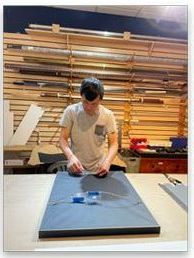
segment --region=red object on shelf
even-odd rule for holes
[[[130,140],[130,144],[129,148],[133,150],[140,149],[146,149],[147,147],[147,138],[131,138]]]

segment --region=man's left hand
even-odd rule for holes
[[[105,159],[99,166],[96,172],[96,175],[100,177],[106,176],[108,173],[110,168],[110,164],[111,165],[109,161]]]

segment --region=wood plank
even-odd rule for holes
[[[169,142],[169,136],[159,135],[153,135],[139,134],[135,133],[137,134],[130,134],[131,139],[133,137],[142,138],[146,138],[144,137],[148,138],[149,142],[151,140],[168,140]]]
[[[5,83],[4,86],[4,92],[8,93],[12,93],[16,92],[16,93],[20,91],[20,92],[22,91],[24,93],[35,93],[39,94],[43,91],[50,92],[58,92],[66,94],[69,90],[66,88],[65,87],[63,88],[55,86],[51,87],[41,86],[43,87],[38,86],[34,86],[22,85],[9,84]]]
[[[68,40],[69,44],[78,40],[81,40],[81,43],[83,46],[85,41],[90,42],[94,42],[98,44],[98,45],[109,44],[109,48],[111,45],[115,45],[119,47],[120,48],[124,48],[130,45],[130,49],[137,48],[138,45],[138,47],[150,49],[150,41],[135,39],[131,39],[127,41],[122,38],[104,37],[96,36],[92,35],[88,35],[72,33],[58,33],[57,35],[52,33],[52,32],[40,30],[36,30],[26,29],[26,32],[31,35],[45,35],[56,38],[56,37],[60,38],[60,37],[64,39],[65,40],[68,36]],[[186,44],[182,44],[178,43],[179,44],[168,42],[160,42],[155,41],[154,47],[154,51],[160,50],[161,51],[168,49],[173,52],[181,52],[181,50],[187,51],[187,49]]]
[[[174,131],[170,130],[164,131],[157,130],[153,131],[149,130],[135,130],[131,129],[130,132],[130,134],[134,134],[149,135],[149,137],[154,135],[158,135],[169,136],[169,137],[173,135],[177,135],[177,129],[173,130]]]
[[[11,97],[10,95],[9,98],[11,101],[12,99],[11,103],[14,103],[20,105],[29,105],[33,103],[35,103],[40,106],[54,107],[58,107],[65,108],[63,107],[67,106],[67,102],[63,100],[63,102],[56,103],[49,101],[41,102],[43,101],[33,101],[35,100],[31,101],[32,100],[18,99],[20,100]],[[3,97],[6,99],[8,98]]]
[[[69,64],[69,59],[70,55],[62,55],[64,54],[59,55],[55,54],[51,55],[52,54],[46,53],[42,54],[37,52],[18,51],[5,50],[4,53],[4,61],[19,61],[24,62],[22,61],[27,60],[32,62],[53,63],[65,64]],[[73,56],[74,60],[74,65],[80,65],[84,66],[85,65],[98,67],[102,66],[102,62],[108,67],[117,68],[124,67],[122,68],[128,67],[130,63],[126,61],[125,62],[112,60],[107,60],[107,58],[82,57],[78,58],[80,57]],[[178,72],[185,71],[185,67],[183,65],[169,64],[167,61],[166,64],[159,59],[157,64],[156,62],[152,63],[150,60],[150,63],[146,62],[141,62],[133,61],[133,67],[135,68],[142,67],[155,68],[159,68],[161,72],[163,69],[167,69]]]
[[[27,74],[21,74],[16,72],[4,71],[4,74],[5,78],[10,78],[28,80],[28,79],[35,80],[45,80],[49,81],[48,80],[52,82],[53,81],[64,82],[62,83],[67,82],[68,82],[68,79],[64,77],[50,76],[41,75]],[[81,79],[80,80],[81,82]]]
[[[67,49],[67,44],[66,42],[62,43],[53,42],[51,43],[50,41],[50,43],[39,41],[30,41],[30,45],[32,46],[43,47],[47,47],[59,49]],[[29,44],[29,42],[25,40],[15,39],[11,39],[13,40],[7,39],[5,37],[4,42],[6,44],[19,45],[28,46]]]
[[[69,49],[81,51],[89,51],[102,53],[121,54],[127,56],[139,55],[147,57],[150,56],[162,58],[169,58],[187,60],[187,44],[166,43],[157,41],[150,53],[150,47],[152,42],[143,40],[131,40],[127,41],[79,35],[53,36],[54,34],[34,32],[34,35],[14,34],[4,34],[5,38],[4,47],[4,61],[26,64],[33,63],[61,63],[76,67],[80,69],[94,68],[99,70],[102,62],[110,69],[120,69],[124,71],[131,69],[133,64],[133,69],[140,69],[144,72],[151,70],[155,70],[175,72],[182,74],[175,77],[171,75],[170,79],[174,83],[169,87],[172,89],[183,90],[182,85],[188,80],[185,76],[186,68],[181,65],[171,64],[160,62],[154,64],[151,62],[138,61],[128,63],[97,58],[73,58],[73,63],[69,63],[68,57],[60,55],[37,53],[6,49],[8,44],[13,44],[61,49]],[[103,101],[103,105],[113,111],[117,121],[124,122],[124,118],[130,121],[127,133],[141,136],[146,134],[148,138],[157,142],[161,141],[164,143],[169,141],[168,136],[175,133],[181,120],[182,133],[186,133],[187,120],[186,113],[184,120],[179,118],[181,114],[179,113],[180,105],[186,105],[181,103],[181,97],[175,97],[167,94],[164,96],[154,96],[150,94],[125,94],[109,92],[105,92],[107,99]],[[42,136],[40,140],[44,143],[51,142],[58,143],[59,131],[60,129],[58,121],[65,107],[70,103],[77,103],[80,99],[79,93],[74,94],[75,99],[70,99],[69,96],[59,98],[55,95],[48,97],[44,97],[40,96],[42,92],[68,95],[65,89],[45,87],[41,88],[30,86],[21,85],[23,86],[13,85],[14,81],[29,80],[36,80],[53,82],[68,82],[71,80],[72,85],[78,88],[83,78],[82,75],[74,78],[68,77],[49,76],[33,74],[23,74],[9,70],[5,70],[4,75],[4,99],[9,99],[11,102],[11,111],[16,113],[14,121],[14,130],[20,124],[25,112],[30,104],[35,103],[44,108],[45,112],[38,124],[37,129]],[[132,89],[139,86],[147,89],[152,88],[165,89],[166,85],[163,85],[162,79],[158,77],[147,78],[135,77],[143,81],[138,81],[134,79],[131,72],[131,77],[134,81],[129,76],[129,81],[122,81],[121,77],[116,81],[112,78],[103,78],[104,86],[119,87],[122,89]],[[124,108],[123,97],[127,101],[131,98],[158,98],[165,103],[161,105],[151,103],[129,103],[130,108],[127,114]],[[31,136],[27,144],[33,145],[37,143],[37,132],[33,131]],[[128,145],[128,139],[123,136],[121,144]],[[116,102],[115,98],[118,98]]]
[[[4,38],[9,39],[22,39],[30,41],[38,41],[53,42],[57,42],[61,43],[64,42],[64,37],[57,37],[57,35],[52,33],[49,33],[51,36],[51,34],[55,36],[54,37],[52,36],[49,37],[48,33],[43,33],[45,32],[41,31],[39,32],[38,30],[34,31],[29,31],[29,29],[26,31],[30,32],[29,34],[25,34],[9,33],[5,33],[3,34]],[[170,47],[171,49],[176,48],[185,49],[183,50],[187,51],[187,47],[186,44],[173,42],[161,42],[159,37],[158,36],[158,41],[154,42],[155,43],[162,45],[166,45]],[[137,44],[140,42],[145,44],[145,41],[145,40],[132,39],[134,40],[136,45]],[[146,41],[148,44],[149,47],[150,45],[151,41]],[[103,37],[103,39],[104,39],[106,40],[107,39]],[[79,36],[82,37],[82,35]],[[154,47],[155,49],[155,46]]]
[[[102,41],[102,40],[97,37],[97,39],[92,38],[89,41],[87,35],[86,37],[78,35],[71,35],[71,37],[69,37],[68,42],[67,41],[67,36],[62,36],[64,44],[58,43],[54,43],[48,42],[50,43],[31,41],[31,45],[36,46],[43,46],[45,47],[49,45],[50,47],[55,48],[63,48],[67,47],[67,43],[69,44],[72,45],[78,45],[94,47],[99,47],[99,45],[104,48],[108,48],[121,49],[132,51],[137,53],[138,50],[143,51],[145,52],[148,57],[149,55],[149,49],[150,43],[147,43],[139,40],[135,42],[134,40],[127,41],[127,45],[126,42],[120,39],[116,39],[115,43],[115,39],[111,39],[109,38]],[[166,43],[162,43],[163,47],[159,46],[158,48],[155,44],[155,49],[152,53],[152,56],[156,56],[161,57],[165,55],[166,57],[173,58],[186,59],[187,57],[187,48],[185,43],[185,45],[181,44],[181,47],[175,48],[174,44],[173,47],[169,47]],[[15,44],[28,45],[28,44],[25,40],[13,39],[10,42],[9,39],[4,38],[4,43],[9,44]],[[56,34],[55,37],[56,39]]]
[[[25,145],[27,142],[31,134],[36,127],[38,122],[44,111],[43,109],[33,104],[30,105],[29,109],[24,117],[21,122],[19,126],[9,142],[9,145]]]
[[[179,121],[178,117],[169,117],[163,116],[165,117],[160,117],[156,116],[158,117],[152,116],[153,117],[141,116],[136,116],[133,118],[132,119],[136,121],[137,120],[138,122],[137,123],[140,121],[160,121],[169,122],[167,121],[177,122]]]
[[[174,130],[173,131],[177,130],[177,126],[158,126],[150,125],[152,126],[140,125],[131,125],[131,130],[146,130],[150,131],[148,130],[164,131],[170,131]]]
[[[3,103],[3,112],[4,110],[3,115],[3,144],[6,145],[8,144],[10,140],[13,135],[13,130],[14,116],[13,112],[10,112],[10,101],[8,100],[4,100]]]
[[[4,146],[3,150],[6,152],[27,152],[32,151],[33,147],[29,145],[16,145],[12,146]]]

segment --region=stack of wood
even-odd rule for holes
[[[16,132],[31,104],[35,104],[45,110],[26,143],[27,145],[46,144],[50,143],[57,144],[59,138],[60,128],[58,123],[64,109],[67,105],[80,101],[79,87],[81,82],[84,78],[93,76],[103,81],[105,92],[103,104],[114,112],[118,124],[122,129],[122,146],[126,148],[129,144],[129,137],[146,137],[151,144],[167,145],[171,136],[187,136],[187,41],[134,35],[127,32],[110,34],[101,32],[64,28],[55,24],[51,26],[31,25],[26,30],[26,34],[10,33],[4,33],[4,99],[10,101],[10,110],[14,115],[13,131]]]

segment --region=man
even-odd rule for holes
[[[117,132],[115,120],[113,113],[109,110],[101,105],[104,93],[104,90],[102,82],[95,78],[88,78],[83,80],[80,88],[81,102],[70,105],[66,108],[60,121],[60,125],[62,126],[60,138],[60,146],[68,160],[68,170],[72,173],[80,173],[85,170],[95,172],[98,177],[106,176],[110,168],[111,163],[116,155],[118,149],[117,136]],[[105,156],[104,149],[106,134],[108,138],[108,152]],[[71,140],[71,150],[68,144],[69,137]]]

